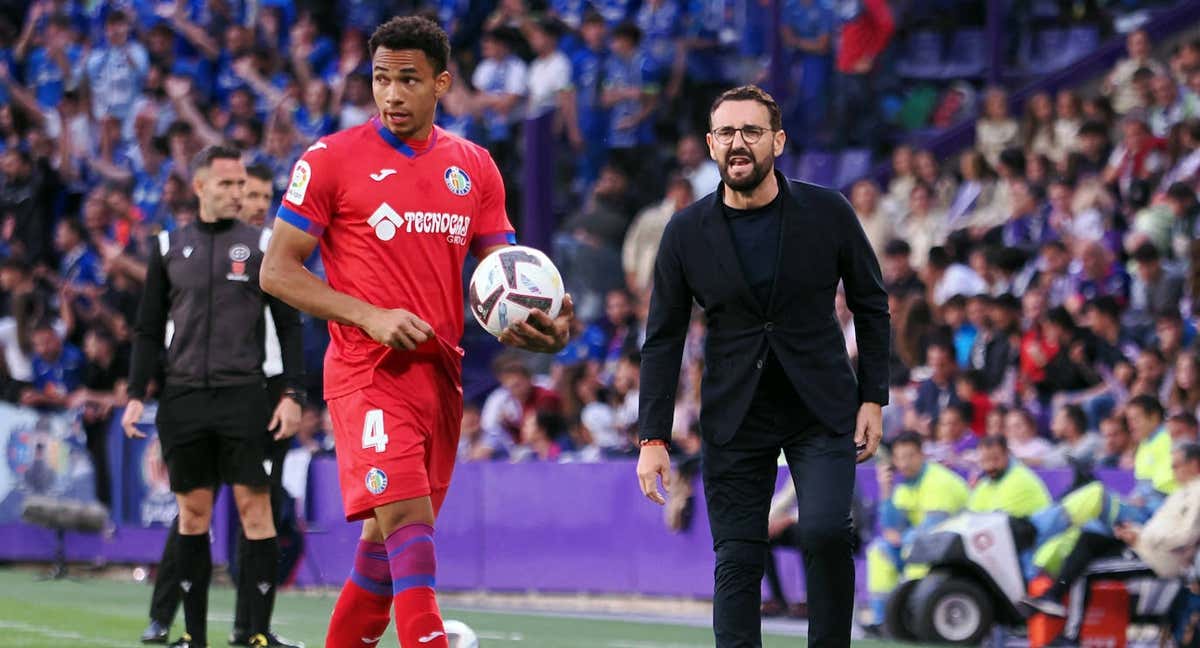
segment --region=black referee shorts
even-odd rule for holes
[[[160,397],[156,423],[172,491],[180,494],[200,488],[214,488],[221,483],[261,487],[269,485],[269,478],[263,464],[269,450],[271,435],[267,429],[271,413],[266,387],[262,382],[249,385],[211,388],[177,387],[167,386]]]

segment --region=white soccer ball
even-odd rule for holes
[[[476,319],[485,330],[497,337],[511,324],[525,320],[532,309],[540,309],[552,318],[558,316],[564,296],[562,276],[547,255],[536,249],[525,246],[509,246],[496,251],[481,261],[472,276],[469,286],[469,300],[471,311]]]
[[[477,635],[471,628],[461,621],[453,620],[445,620],[443,623],[450,648],[478,648],[479,644]]]

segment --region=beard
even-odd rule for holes
[[[747,148],[739,148],[728,153],[719,168],[720,177],[726,186],[740,193],[750,193],[761,184],[765,177],[772,171],[773,161],[770,157],[762,162],[758,161],[752,151]],[[738,157],[743,157],[749,160],[752,168],[749,174],[740,178],[733,178],[731,170],[731,160]]]

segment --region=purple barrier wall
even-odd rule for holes
[[[704,597],[711,596],[713,559],[702,491],[698,487],[696,513],[689,530],[674,535],[664,527],[661,508],[646,501],[637,487],[632,461],[597,464],[466,464],[459,466],[438,523],[439,585],[445,589],[536,590],[556,592],[635,592],[644,594]],[[343,521],[334,460],[323,457],[313,461],[309,484],[307,549],[294,578],[297,585],[338,585],[348,574],[359,528]],[[73,560],[148,563],[157,561],[165,530],[121,524],[111,539],[68,534],[68,554]],[[52,532],[23,525],[0,526],[0,560],[50,560],[54,546]],[[777,551],[787,593],[797,601],[802,594],[801,572],[796,552]],[[878,499],[873,465],[859,467],[857,489],[868,504]],[[1129,472],[1102,471],[1100,478],[1117,492],[1127,493],[1134,483]],[[1056,497],[1069,485],[1072,476],[1066,470],[1041,472]],[[217,542],[213,555],[216,562],[225,562],[224,542]],[[219,504],[217,519],[229,514],[229,507]],[[860,589],[864,582],[860,560]]]

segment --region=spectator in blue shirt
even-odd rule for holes
[[[631,23],[623,23],[614,30],[611,43],[612,53],[605,63],[602,104],[610,110],[607,144],[614,159],[619,160],[634,177],[641,177],[638,167],[642,161],[653,158],[644,150],[654,144],[653,119],[659,87],[651,71],[651,64],[638,47],[642,36],[639,28]]]
[[[330,110],[331,93],[328,86],[319,79],[311,79],[304,87],[303,102],[292,112],[296,128],[305,143],[310,143],[336,130],[336,121]]]
[[[642,33],[642,45],[644,53],[650,63],[654,76],[661,80],[669,76],[675,62],[677,46],[676,41],[682,33],[683,16],[680,7],[679,0],[646,0],[638,12],[635,21]]]
[[[52,325],[46,321],[37,325],[32,334],[33,354],[32,362],[33,376],[33,387],[27,388],[22,392],[20,399],[21,404],[34,407],[61,409],[66,407],[69,394],[81,385],[85,363],[84,355],[77,347],[62,341]]]
[[[606,48],[607,26],[600,14],[592,13],[585,18],[580,31],[585,47],[577,51],[572,58],[572,75],[570,97],[566,103],[569,114],[565,118],[569,141],[576,152],[580,154],[577,174],[578,186],[574,188],[580,193],[597,179],[607,159],[607,147],[604,140],[607,136],[608,122],[608,111],[601,101],[605,61],[609,55]]]
[[[68,218],[60,221],[56,229],[55,246],[61,257],[59,274],[64,282],[78,286],[87,285],[101,285],[105,280],[100,268],[99,259],[88,243],[86,230],[80,221]]]
[[[93,115],[112,116],[124,122],[131,121],[134,102],[140,95],[149,67],[148,53],[140,43],[130,40],[131,20],[124,11],[112,11],[105,20],[106,44],[92,50],[86,59],[85,72],[92,98]]]
[[[44,39],[45,46],[36,48],[31,52],[26,65],[26,85],[33,89],[39,105],[45,108],[52,108],[58,105],[65,90],[72,89],[76,86],[75,71],[82,57],[82,48],[72,42],[72,33],[70,20],[66,16],[54,15],[47,24]]]
[[[830,75],[832,67],[831,46],[834,28],[834,14],[818,0],[785,0],[782,9],[782,23],[780,35],[784,45],[791,53],[791,75],[793,82],[792,110],[788,113],[788,120],[800,144],[804,144],[819,128],[825,118]]]
[[[160,213],[159,209],[167,179],[175,170],[173,162],[168,158],[168,143],[165,136],[153,136],[135,150],[139,153],[131,157],[133,176],[133,201],[145,218],[151,218]]]

